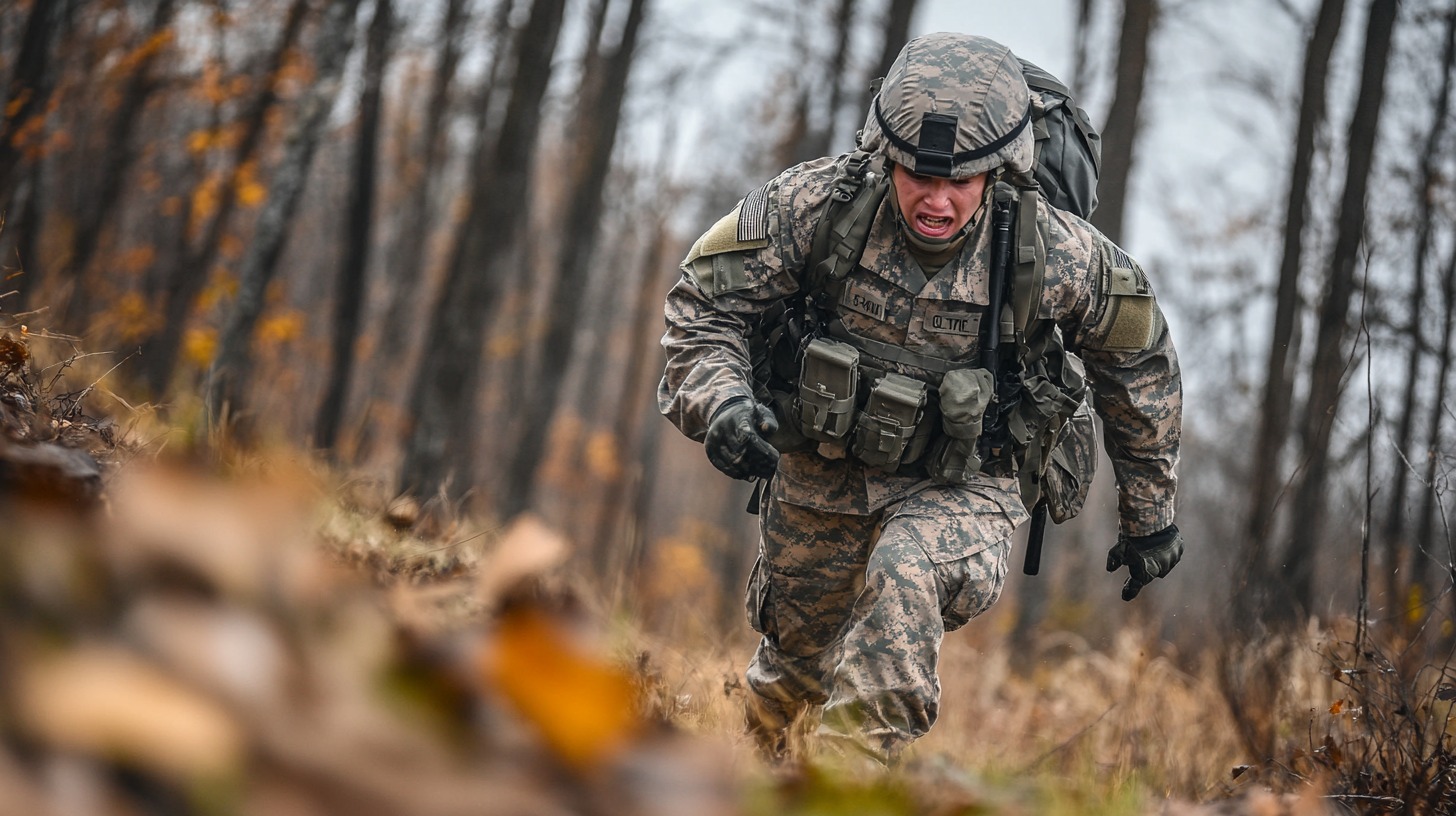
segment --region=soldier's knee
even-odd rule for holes
[[[1009,561],[1009,544],[1003,543],[962,559],[937,565],[945,595],[942,610],[942,617],[947,631],[958,628],[989,609],[999,597],[1004,587]]]

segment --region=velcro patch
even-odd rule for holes
[[[924,326],[927,330],[935,333],[966,336],[979,335],[981,320],[981,313],[962,310],[955,310],[935,308],[928,308],[925,313]]]
[[[1115,305],[1116,314],[1103,348],[1107,350],[1142,350],[1148,348],[1156,338],[1153,332],[1156,321],[1156,314],[1153,297],[1133,297],[1119,296]]]
[[[880,321],[885,321],[888,302],[886,297],[864,288],[856,286],[848,286],[841,297],[840,304],[853,311]]]
[[[1106,301],[1104,314],[1093,334],[1103,338],[1098,349],[1109,351],[1139,351],[1147,349],[1156,341],[1162,330],[1161,319],[1151,287],[1142,271],[1134,260],[1112,242],[1103,242],[1106,293],[1102,294]]]

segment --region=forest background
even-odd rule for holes
[[[665,0],[10,0],[0,5],[0,214],[0,318],[56,359],[75,353],[117,422],[228,428],[241,439],[309,450],[387,495],[413,494],[431,519],[471,513],[504,521],[531,509],[578,543],[576,568],[617,605],[666,638],[742,633],[740,591],[756,550],[745,485],[724,479],[654,409],[662,299],[692,238],[747,192],[792,162],[849,149],[868,104],[868,88],[909,36],[943,28],[991,35],[1066,80],[1103,134],[1101,203],[1092,221],[1149,269],[1179,348],[1188,389],[1178,519],[1189,546],[1183,565],[1128,606],[1100,563],[1115,537],[1114,495],[1107,463],[1086,513],[1049,533],[1042,576],[1014,578],[991,623],[1019,651],[1065,636],[1107,650],[1130,624],[1190,656],[1220,643],[1349,620],[1416,665],[1446,665],[1456,617],[1451,526],[1453,327],[1456,323],[1456,185],[1451,83],[1456,73],[1456,5],[1447,0],[1124,0],[1008,4],[872,0],[715,4]],[[1238,661],[1224,661],[1233,698],[1243,682]],[[175,432],[146,440],[154,451],[175,443]]]

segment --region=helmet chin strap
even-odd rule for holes
[[[891,189],[888,196],[895,218],[913,253],[923,266],[933,267],[937,270],[950,260],[959,250],[977,221],[980,209],[953,235],[939,239],[924,236],[917,232],[904,216],[898,201],[898,194],[894,184],[894,173],[890,172],[888,176]]]

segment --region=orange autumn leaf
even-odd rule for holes
[[[183,355],[190,364],[199,369],[204,369],[210,366],[216,352],[217,340],[216,333],[210,330],[198,329],[189,329],[185,334],[183,346]]]
[[[585,459],[588,468],[593,475],[601,479],[614,479],[619,477],[623,470],[622,458],[615,435],[607,431],[596,431],[588,438],[585,449]]]
[[[297,339],[302,336],[305,323],[303,313],[292,310],[280,314],[271,315],[262,320],[258,327],[258,336],[265,345],[278,345]]]
[[[1338,715],[1343,711],[1344,701],[1342,700],[1337,700],[1329,707],[1329,713],[1333,715]]]
[[[257,207],[265,201],[267,196],[267,188],[257,180],[257,161],[250,161],[240,166],[235,177],[237,202],[241,205],[248,208]]]
[[[565,629],[541,610],[526,607],[503,614],[493,647],[482,658],[482,672],[524,719],[535,727],[551,750],[566,763],[583,771],[598,766],[621,750],[638,728],[633,682],[624,672],[573,644]]]

